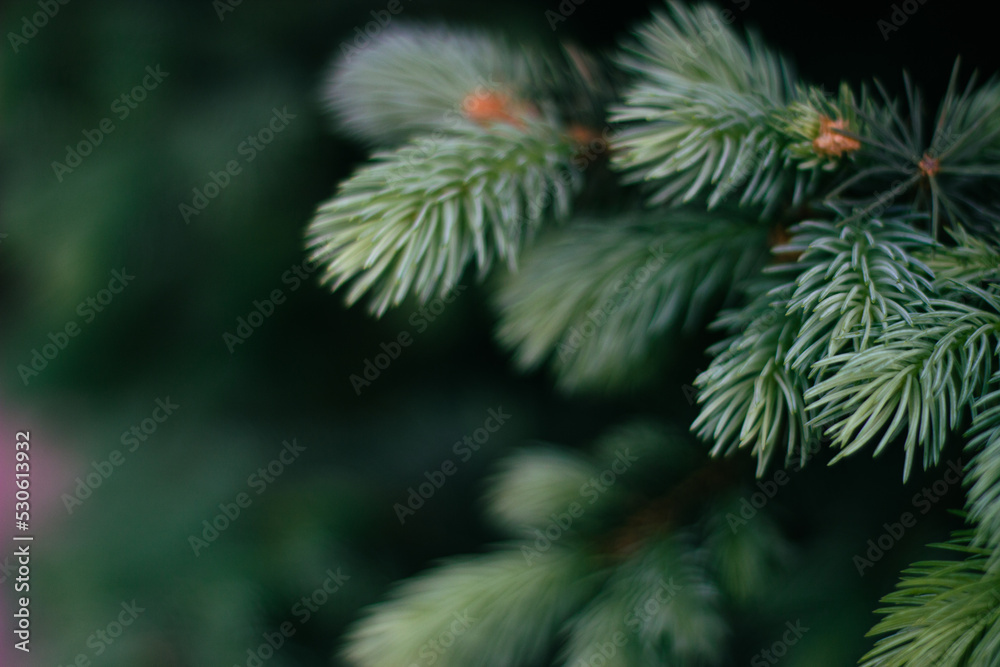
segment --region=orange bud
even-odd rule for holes
[[[834,120],[823,115],[820,119],[820,133],[812,143],[813,149],[817,154],[833,157],[839,157],[845,153],[860,149],[860,143],[855,139],[842,135],[834,130],[848,130],[846,122],[842,119]]]
[[[919,163],[919,168],[924,177],[932,177],[936,175],[940,168],[939,160],[925,153]]]
[[[523,120],[513,113],[513,104],[508,96],[499,92],[489,91],[469,94],[462,102],[462,109],[467,117],[477,123],[484,125],[495,122],[505,122],[520,127],[524,126]]]

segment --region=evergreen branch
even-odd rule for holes
[[[778,126],[790,141],[786,149],[790,157],[799,161],[798,169],[831,171],[841,164],[840,157],[852,153],[861,147],[856,135],[862,131],[856,112],[857,104],[853,93],[847,83],[842,83],[836,98],[815,87],[806,88],[798,91],[795,101],[779,113]],[[793,201],[800,201],[797,196]]]
[[[562,651],[561,663],[569,667],[590,663],[595,654],[604,655],[606,667],[628,667],[649,664],[692,665],[714,664],[720,662],[727,627],[719,609],[720,597],[696,552],[678,536],[657,540],[614,569],[601,591],[585,609],[567,623],[565,629],[568,639]],[[610,655],[609,643],[616,651]]]
[[[889,606],[876,611],[886,616],[869,632],[869,636],[892,633],[878,641],[873,649],[861,661],[862,667],[964,667],[968,665],[996,665],[1000,659],[1000,573],[987,571],[988,551],[969,546],[969,533],[963,530],[949,543],[931,546],[948,549],[966,557],[962,560],[929,561],[917,563],[905,570],[896,590],[881,601]]]
[[[323,99],[343,128],[361,138],[376,144],[392,144],[402,142],[416,134],[453,131],[463,120],[469,103],[489,95],[515,106],[526,104],[532,85],[531,58],[505,41],[488,33],[420,26],[392,27],[364,49],[352,49],[338,57],[329,71]],[[522,106],[507,111],[527,113],[529,108]]]
[[[521,270],[507,279],[497,298],[501,315],[497,336],[504,345],[516,350],[515,361],[521,369],[535,368],[551,356],[560,386],[566,389],[607,388],[640,378],[659,339],[679,329],[691,332],[703,321],[707,309],[731,296],[733,287],[758,271],[765,255],[765,235],[763,229],[740,220],[709,219],[702,215],[681,211],[620,219],[613,224],[579,221],[531,249]]]
[[[358,667],[381,667],[388,665],[426,664],[431,658],[441,667],[500,666],[538,663],[547,653],[552,638],[589,593],[591,585],[584,556],[556,547],[528,568],[520,552],[513,549],[458,560],[404,582],[396,591],[393,599],[373,606],[348,635],[344,657]]]
[[[937,113],[930,138],[925,136],[921,95],[905,74],[906,104],[905,110],[876,82],[882,100],[865,102],[856,109],[866,131],[858,138],[863,146],[857,157],[863,169],[826,195],[829,202],[851,203],[868,209],[882,207],[885,199],[894,200],[904,193],[915,192],[904,201],[912,211],[929,213],[934,237],[941,227],[940,220],[944,214],[955,226],[962,224],[981,227],[987,222],[995,229],[1000,227],[1000,208],[996,204],[1000,186],[1000,169],[995,165],[1000,149],[1000,84],[995,79],[976,89],[973,76],[962,93],[958,92],[958,64],[956,60],[947,92]],[[876,199],[870,199],[874,187]]]
[[[965,483],[968,487],[966,508],[970,519],[976,525],[973,545],[991,550],[990,564],[993,571],[1000,553],[1000,370],[990,378],[992,390],[981,397],[974,404],[975,415],[967,435],[971,438],[965,450],[975,453],[969,465]]]
[[[569,166],[573,153],[572,145],[545,126],[532,125],[522,128],[498,124],[488,129],[473,127],[435,143],[430,156],[414,144],[381,154],[342,185],[337,196],[320,207],[307,233],[313,260],[327,264],[323,282],[333,282],[333,290],[352,280],[346,301],[351,305],[366,292],[373,291],[371,310],[379,315],[399,303],[412,291],[423,302],[456,286],[466,266],[475,258],[480,278],[487,273],[496,258],[514,268],[521,245],[547,217],[564,218],[580,181],[580,173]]]
[[[803,320],[795,342],[788,351],[786,362],[793,369],[807,373],[820,358],[834,356],[850,341],[855,352],[869,347],[873,332],[877,335],[892,317],[910,321],[909,313],[915,300],[926,303],[933,293],[930,270],[913,256],[916,251],[934,246],[932,239],[914,230],[902,220],[872,221],[864,225],[806,222],[793,229],[795,236],[787,246],[776,248],[776,252],[801,253],[798,263],[802,272],[796,280],[794,292],[789,302],[789,312],[802,311]]]
[[[807,377],[787,365],[787,355],[801,326],[801,316],[788,308],[788,295],[792,291],[787,283],[778,282],[773,291],[767,291],[765,282],[756,286],[757,296],[743,309],[724,312],[713,326],[728,329],[732,336],[708,350],[715,356],[708,369],[699,375],[694,384],[701,389],[698,401],[703,406],[691,428],[702,438],[714,442],[713,455],[730,454],[738,448],[749,447],[758,459],[757,472],[760,476],[781,444],[786,446],[786,461],[791,459],[797,449],[804,458],[805,444],[818,437],[818,432],[802,418],[805,408],[804,394],[808,387]]]
[[[637,30],[637,42],[626,45],[619,63],[637,79],[624,94],[623,104],[613,109],[612,121],[635,124],[622,131],[614,164],[632,171],[624,177],[630,182],[657,181],[651,204],[689,201],[710,184],[716,185],[708,199],[709,209],[719,204],[733,188],[743,188],[740,204],[772,202],[785,176],[783,134],[773,126],[775,112],[782,107],[794,88],[788,64],[765,48],[752,34],[746,41],[720,22],[716,10],[707,5],[689,9],[671,1],[669,15],[659,11],[649,23]],[[706,48],[702,34],[712,34],[712,43]]]
[[[548,526],[554,514],[565,513],[570,506],[581,501],[581,488],[591,479],[600,474],[601,470],[595,463],[583,455],[574,451],[549,446],[543,449],[525,450],[508,457],[502,462],[500,472],[493,478],[486,496],[489,512],[495,523],[513,534],[531,535],[532,529]]]
[[[790,553],[790,546],[775,521],[767,514],[762,512],[750,520],[742,519],[746,497],[733,494],[719,502],[708,514],[706,525],[706,550],[711,556],[711,568],[720,589],[737,602],[747,604],[767,594],[770,590],[769,586],[779,574],[778,566],[788,561]]]
[[[995,241],[991,243],[988,239],[974,236],[960,227],[947,232],[956,242],[955,246],[941,247],[930,253],[918,253],[919,256],[933,272],[937,279],[935,287],[941,294],[956,282],[979,286],[986,281],[992,283],[1000,279],[1000,250]]]
[[[995,363],[1000,327],[1000,302],[979,290],[984,299],[992,303],[993,313],[953,301],[931,300],[928,311],[911,314],[909,323],[901,318],[889,325],[873,347],[857,352],[840,353],[816,362],[815,367],[832,367],[836,371],[807,391],[808,409],[816,413],[809,423],[825,430],[842,450],[833,460],[855,453],[881,434],[875,452],[876,456],[891,441],[905,432],[906,463],[904,469],[904,480],[908,477],[917,446],[923,447],[924,468],[937,463],[949,430],[957,428],[967,407],[977,397],[983,394]]]

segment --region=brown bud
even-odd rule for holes
[[[852,152],[860,148],[860,144],[857,140],[839,133],[835,130],[847,130],[846,121],[842,119],[834,120],[826,116],[820,116],[820,132],[812,144],[814,151],[820,155],[832,157],[839,157],[846,152]]]

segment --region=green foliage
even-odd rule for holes
[[[637,665],[692,665],[717,664],[721,658],[727,629],[720,613],[720,596],[698,554],[680,539],[663,539],[646,546],[615,569],[593,600],[566,625],[568,640],[563,648],[562,663],[568,666],[588,663],[609,643],[617,649],[606,665],[617,667],[631,667]]]
[[[986,281],[996,282],[1000,275],[1000,248],[992,238],[978,238],[960,228],[955,230],[949,230],[949,234],[957,243],[953,246],[940,247],[931,253],[916,253],[933,272],[938,282],[936,286],[939,293],[954,292],[952,283],[957,282],[977,286]]]
[[[797,266],[801,271],[788,305],[789,312],[802,311],[803,321],[795,342],[788,353],[789,366],[794,369],[810,371],[820,359],[834,356],[850,341],[854,351],[868,349],[874,329],[877,334],[893,316],[908,320],[913,301],[927,302],[932,288],[929,270],[912,256],[915,252],[933,245],[932,239],[913,231],[911,226],[900,220],[872,221],[865,225],[839,225],[817,222],[806,222],[791,231],[796,232],[793,242],[780,251],[801,253]]]
[[[892,633],[878,642],[873,650],[861,660],[863,667],[911,667],[915,665],[933,665],[937,667],[963,667],[967,665],[996,665],[1000,659],[1000,574],[987,570],[989,551],[969,546],[969,534],[962,532],[950,542],[933,546],[958,552],[965,559],[919,562],[905,570],[896,591],[881,600],[889,606],[876,611],[887,616],[870,631],[872,635]]]
[[[500,470],[493,480],[486,494],[488,509],[494,522],[509,533],[531,535],[534,529],[543,528],[551,522],[551,516],[555,513],[564,512],[570,504],[580,500],[580,488],[602,471],[597,464],[582,454],[573,451],[548,447],[544,449],[525,450],[505,459]]]
[[[765,595],[779,557],[788,548],[767,515],[733,532],[726,515],[738,511],[737,490],[731,487],[728,502],[704,504],[689,496],[692,489],[700,492],[717,471],[713,465],[706,466],[684,435],[636,421],[606,433],[586,454],[549,446],[516,453],[503,462],[486,496],[489,513],[513,540],[494,553],[455,560],[400,585],[390,601],[374,606],[352,631],[344,655],[358,665],[409,664],[450,626],[455,611],[477,619],[438,659],[444,665],[579,664],[609,641],[617,650],[608,665],[717,665],[722,659],[727,627],[723,611],[728,603],[753,602]],[[647,510],[652,504],[671,518],[652,522]],[[555,664],[546,659],[561,646],[561,656]]]
[[[638,381],[660,339],[678,329],[693,333],[706,317],[706,306],[724,301],[739,284],[759,270],[765,250],[763,229],[740,220],[708,219],[703,214],[680,210],[674,212],[625,217],[612,223],[581,219],[555,233],[532,249],[520,271],[508,277],[498,296],[501,318],[497,335],[502,343],[516,351],[515,361],[521,369],[532,369],[551,358],[560,386],[566,389],[604,389]]]
[[[835,150],[838,140],[842,147],[854,145],[839,138],[859,132],[861,125],[857,115],[858,103],[850,87],[843,82],[835,99],[819,88],[810,87],[797,91],[796,100],[780,113],[779,127],[791,141],[786,148],[789,156],[799,162],[799,169],[820,169],[830,172],[842,164]],[[826,152],[817,150],[816,141],[824,132],[824,123],[838,122],[844,126],[826,137],[827,142],[832,144]]]
[[[691,427],[717,457],[749,448],[760,476],[776,457],[803,465],[821,441],[838,450],[833,462],[873,445],[873,455],[899,444],[905,455],[903,478],[907,479],[919,454],[924,468],[935,465],[971,419],[967,509],[975,537],[952,545],[965,561],[920,563],[910,570],[875,633],[893,632],[866,659],[868,665],[983,663],[996,659],[1000,641],[981,621],[995,613],[994,551],[1000,548],[1000,245],[1000,82],[959,84],[958,63],[936,114],[926,117],[920,92],[905,74],[902,104],[876,82],[876,94],[841,83],[833,93],[797,81],[788,63],[753,34],[739,35],[715,8],[668,2],[611,58],[626,77],[620,92],[603,62],[565,44],[557,56],[531,49],[515,52],[500,39],[476,33],[396,32],[335,70],[331,102],[348,131],[379,144],[408,142],[357,172],[316,215],[308,240],[334,289],[349,283],[348,303],[370,292],[377,315],[412,294],[424,301],[455,286],[474,260],[481,279],[499,262],[510,270],[496,282],[497,337],[523,372],[549,364],[562,391],[620,390],[655,376],[671,343],[698,332],[711,318],[726,337],[707,349],[713,360],[697,378],[699,411]],[[752,605],[766,591],[769,574],[787,556],[780,529],[765,514],[750,524],[740,518],[746,500],[709,468],[698,471],[671,430],[635,426],[607,436],[588,454],[549,447],[520,452],[506,460],[487,493],[488,514],[512,542],[501,552],[454,562],[408,585],[358,627],[347,653],[358,664],[405,663],[459,602],[490,616],[443,664],[511,664],[548,661],[557,651],[567,666],[589,661],[596,642],[625,638],[606,665],[722,663],[726,605]],[[602,493],[569,527],[557,524],[620,451],[641,452],[642,464]],[[681,584],[671,599],[637,622],[635,614],[664,576]],[[502,592],[482,576],[525,590],[523,597]],[[532,575],[514,571],[518,547]],[[559,527],[558,544],[542,545],[553,526]],[[383,636],[401,637],[394,647],[379,647]]]
[[[969,486],[967,504],[969,518],[976,526],[973,544],[988,549],[992,552],[990,557],[991,569],[995,566],[1000,549],[1000,372],[996,372],[991,379],[991,390],[976,401],[974,407],[976,412],[968,435],[972,436],[966,450],[974,452],[965,483]]]
[[[801,316],[789,312],[787,296],[782,298],[779,292],[767,289],[768,283],[758,282],[751,290],[758,293],[745,308],[724,312],[715,323],[715,327],[727,329],[732,336],[708,349],[715,356],[708,369],[698,376],[694,384],[701,389],[697,400],[704,405],[691,427],[703,438],[714,442],[712,454],[732,453],[736,448],[749,447],[758,459],[758,475],[762,474],[774,453],[784,444],[787,461],[798,451],[804,453],[806,444],[819,436],[801,417],[805,409],[804,394],[808,386],[805,375],[788,367],[786,358],[801,325]],[[787,285],[779,285],[778,289],[788,293]]]
[[[451,132],[463,122],[463,104],[472,95],[500,94],[515,98],[524,96],[531,86],[530,60],[525,53],[509,45],[501,38],[481,32],[449,30],[437,27],[408,26],[403,29],[392,29],[380,37],[376,45],[350,51],[338,57],[331,68],[323,99],[345,130],[367,141],[377,144],[399,143],[415,135]]]
[[[708,565],[721,590],[737,603],[752,606],[757,601],[769,594],[768,586],[773,583],[775,573],[790,562],[791,551],[779,525],[767,514],[756,515],[749,522],[740,515],[745,511],[744,497],[734,493],[721,499],[716,509],[708,514],[706,529],[706,547],[713,560]]]
[[[984,392],[994,366],[1000,328],[1000,303],[984,294],[993,303],[990,311],[952,301],[931,300],[927,311],[912,313],[907,320],[897,316],[873,346],[856,353],[841,353],[816,362],[819,367],[835,367],[836,371],[807,391],[808,408],[817,413],[810,423],[823,426],[842,450],[837,459],[856,452],[881,434],[875,455],[898,436],[905,436],[906,460],[903,479],[908,477],[917,447],[922,447],[924,468],[936,464],[945,445],[949,430],[957,429],[971,401]]]
[[[619,63],[637,79],[623,94],[623,104],[615,108],[611,120],[622,123],[636,122],[622,132],[615,164],[631,170],[626,180],[656,182],[650,204],[691,201],[706,185],[715,185],[708,202],[710,208],[720,203],[734,188],[743,187],[741,203],[765,201],[783,170],[779,135],[768,124],[769,115],[791,94],[793,84],[787,64],[752,37],[745,43],[718,19],[717,11],[706,5],[691,10],[671,2],[670,14],[656,13],[652,22],[636,30],[636,41],[627,45]],[[713,44],[707,50],[698,35],[712,34]]]
[[[468,264],[474,259],[481,278],[498,259],[514,267],[522,244],[545,219],[566,217],[572,196],[580,183],[579,173],[569,167],[573,147],[546,126],[534,124],[523,129],[500,123],[487,130],[469,125],[461,132],[441,139],[427,148],[412,144],[390,152],[380,153],[342,186],[337,196],[320,207],[308,231],[308,245],[313,248],[312,259],[326,264],[323,282],[332,282],[334,290],[353,279],[346,298],[350,305],[368,291],[374,292],[370,310],[380,315],[400,303],[412,290],[422,302],[456,287]]]
[[[529,567],[519,551],[511,549],[454,562],[410,580],[398,588],[393,600],[376,605],[350,635],[345,657],[354,664],[373,667],[419,664],[433,659],[438,665],[514,665],[538,662],[546,655],[550,639],[567,619],[590,587],[586,559],[571,550],[556,547]]]
[[[955,225],[969,225],[993,231],[1000,222],[1000,211],[995,202],[1000,186],[997,160],[1000,156],[1000,84],[995,79],[976,90],[973,76],[962,92],[958,92],[958,65],[956,61],[947,92],[932,123],[933,131],[929,139],[925,133],[926,121],[920,92],[905,75],[906,111],[876,82],[882,100],[865,105],[857,110],[866,127],[866,135],[860,137],[863,147],[858,156],[860,169],[828,193],[827,200],[842,206],[850,205],[863,211],[882,210],[891,205],[903,205],[913,211],[929,213],[935,236],[943,213]]]
[[[743,39],[722,22],[719,11],[706,4],[690,9],[672,1],[669,14],[655,12],[653,21],[637,30],[635,41],[627,43],[618,61],[635,79],[613,111],[612,120],[624,124],[615,164],[627,170],[625,181],[652,183],[651,204],[687,203],[707,189],[707,208],[711,210],[740,190],[739,204],[761,206],[767,216],[790,194],[791,203],[799,203],[815,188],[820,171],[832,171],[842,163],[841,157],[856,150],[856,142],[838,143],[829,139],[859,129],[854,96],[845,84],[835,99],[818,88],[798,86],[786,61],[766,48],[753,33]],[[836,123],[838,129],[826,130],[826,123]],[[815,143],[826,132],[825,143]]]

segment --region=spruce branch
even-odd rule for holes
[[[797,269],[801,270],[788,305],[789,313],[801,311],[803,320],[795,341],[787,353],[786,362],[791,368],[808,374],[822,369],[813,365],[819,360],[836,354],[850,342],[853,352],[868,348],[874,334],[878,334],[890,319],[899,318],[909,321],[909,313],[915,301],[926,303],[933,294],[931,271],[914,257],[917,252],[935,246],[931,238],[917,232],[903,220],[871,221],[866,224],[841,224],[822,222],[806,222],[792,229],[794,236],[788,245],[776,248],[775,252],[800,253]]]
[[[937,464],[949,432],[957,428],[972,401],[983,394],[994,369],[1000,331],[1000,301],[980,290],[970,287],[992,306],[989,310],[947,300],[930,300],[928,311],[912,313],[909,322],[900,317],[891,323],[873,346],[859,352],[839,353],[816,362],[815,367],[835,369],[833,373],[807,391],[808,409],[815,415],[808,424],[822,428],[842,450],[832,461],[853,454],[878,437],[875,455],[898,436],[903,436],[906,455],[903,478],[908,478],[917,448],[922,448],[924,468]]]
[[[600,474],[602,470],[595,461],[576,451],[548,446],[547,447],[521,451],[506,458],[490,483],[486,498],[489,513],[494,522],[512,535],[529,536],[535,528],[543,528],[549,524],[553,515],[563,512],[573,503],[581,501],[580,490],[587,482]]]
[[[971,438],[965,450],[974,454],[969,464],[965,483],[968,488],[966,506],[969,518],[976,525],[972,545],[990,550],[990,569],[995,571],[1000,553],[1000,370],[992,376],[990,383],[991,390],[974,402],[975,415],[967,435]]]
[[[706,526],[706,549],[711,556],[710,569],[721,590],[738,603],[748,605],[770,593],[770,586],[780,575],[780,567],[789,561],[790,547],[775,520],[765,512],[755,516],[749,521],[742,518],[746,496],[729,493],[714,501],[717,506],[708,515]]]
[[[574,150],[571,142],[544,123],[517,127],[500,123],[488,128],[470,126],[433,144],[429,154],[415,144],[379,154],[341,186],[337,196],[320,207],[306,234],[313,259],[327,265],[322,282],[330,282],[335,290],[351,280],[346,302],[353,305],[365,292],[372,292],[371,311],[378,315],[401,302],[411,291],[423,302],[456,286],[466,267],[474,258],[481,279],[498,259],[514,268],[521,246],[546,219],[560,219],[568,214],[572,198],[581,183],[581,173],[570,166]]]
[[[876,80],[880,100],[867,100],[858,106],[857,113],[865,128],[865,134],[857,136],[863,146],[858,155],[859,167],[854,175],[844,180],[827,194],[827,202],[839,207],[854,207],[862,216],[873,209],[884,209],[890,202],[906,204],[912,211],[929,213],[933,235],[936,239],[944,216],[953,226],[964,225],[992,231],[1000,226],[1000,208],[995,204],[1000,188],[1000,168],[996,163],[1000,150],[1000,84],[995,78],[976,89],[974,74],[960,93],[958,88],[959,64],[956,60],[947,91],[934,120],[930,137],[926,136],[922,94],[904,73],[906,104],[903,109]]]
[[[331,66],[323,94],[325,103],[344,129],[355,136],[377,145],[397,144],[416,135],[453,131],[477,105],[492,104],[511,118],[518,114],[538,113],[529,103],[533,85],[532,69],[540,54],[529,54],[510,45],[502,38],[482,31],[447,29],[442,27],[413,25],[392,28],[364,49],[341,54]]]
[[[531,249],[520,271],[507,277],[496,298],[501,316],[497,336],[503,345],[516,351],[515,360],[521,369],[532,369],[551,358],[560,387],[570,390],[614,387],[639,378],[658,342],[678,330],[691,332],[704,321],[708,305],[724,302],[737,286],[760,269],[766,252],[764,229],[737,218],[709,218],[701,213],[679,210],[662,213],[621,216],[612,222],[582,219],[554,233]]]
[[[799,161],[799,169],[821,169],[825,171],[832,171],[841,164],[840,157],[851,154],[860,148],[860,143],[846,132],[857,132],[859,127],[854,94],[845,82],[839,88],[838,97],[832,97],[816,86],[797,90],[796,99],[779,114],[779,126],[787,137],[792,140],[786,148],[792,158]]]
[[[721,313],[712,327],[727,329],[732,336],[707,350],[714,357],[708,369],[696,378],[695,385],[700,388],[698,402],[703,405],[691,428],[703,439],[714,442],[712,455],[730,454],[739,448],[749,447],[758,460],[757,474],[761,476],[776,451],[784,445],[786,462],[798,451],[804,462],[805,445],[818,437],[818,432],[801,417],[805,409],[804,394],[810,384],[804,374],[787,366],[787,356],[801,326],[802,318],[798,312],[789,312],[788,299],[792,290],[787,282],[772,279],[758,281],[750,290],[755,295],[747,306]]]
[[[612,120],[627,124],[617,144],[616,165],[626,170],[625,181],[654,183],[650,204],[689,202],[708,187],[707,207],[712,210],[736,190],[742,191],[738,203],[763,206],[765,216],[778,205],[788,183],[793,184],[792,203],[799,203],[816,185],[819,172],[836,169],[844,155],[852,154],[860,144],[846,132],[858,130],[852,94],[845,85],[836,99],[815,88],[797,87],[787,62],[767,49],[753,33],[744,40],[721,22],[716,10],[707,4],[691,9],[670,2],[670,14],[656,13],[652,21],[637,30],[637,40],[627,44],[619,62],[636,80],[624,93],[622,104],[612,109]],[[798,170],[788,168],[797,162]]]
[[[441,666],[535,664],[547,654],[551,639],[581,603],[592,587],[587,563],[582,554],[555,546],[529,568],[519,551],[511,549],[453,561],[405,582],[397,588],[392,599],[371,607],[364,618],[350,631],[344,655],[353,664],[364,667],[421,664],[432,654]],[[444,649],[442,640],[450,634],[454,642]]]
[[[943,295],[956,282],[981,287],[985,284],[995,284],[1000,278],[1000,247],[995,238],[976,236],[961,228],[947,230],[954,241],[954,245],[940,247],[932,252],[917,253],[918,257],[932,270],[936,278],[936,289]]]
[[[877,610],[884,618],[870,631],[869,635],[890,634],[878,641],[874,649],[861,659],[861,667],[914,667],[918,665],[933,665],[937,667],[964,667],[968,665],[996,665],[1000,659],[1000,574],[987,568],[990,552],[970,545],[970,532],[962,531],[955,534],[950,542],[932,546],[956,552],[963,560],[937,560],[917,563],[905,570],[896,591],[882,598],[883,604],[890,605]]]
[[[618,649],[604,664],[610,667],[629,667],[647,664],[692,665],[717,664],[721,659],[727,629],[720,607],[721,597],[698,551],[691,548],[683,534],[654,541],[614,569],[600,591],[584,609],[567,623],[564,631],[568,638],[562,652],[561,663],[569,667],[589,662],[597,646],[610,642]]]

